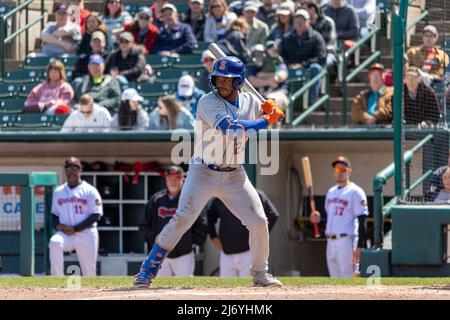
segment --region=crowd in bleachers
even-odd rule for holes
[[[282,107],[287,108],[288,96],[293,93],[289,85],[291,70],[303,72],[310,80],[327,68],[330,82],[335,82],[337,75],[337,42],[342,41],[344,50],[352,47],[375,23],[375,0],[292,0],[235,1],[228,3],[224,0],[190,0],[187,5],[173,4],[166,0],[154,0],[150,6],[130,5],[124,0],[106,0],[102,12],[91,12],[84,7],[83,0],[71,0],[54,5],[54,21],[49,21],[40,35],[41,48],[28,56],[22,70],[14,70],[7,74],[11,85],[8,89],[0,88],[0,96],[15,97],[18,104],[23,103],[22,113],[60,115],[59,124],[72,113],[79,112],[82,105],[81,100],[86,104],[89,99],[81,99],[87,93],[92,99],[90,109],[104,108],[113,120],[109,128],[122,129],[170,129],[187,126],[195,118],[197,102],[204,93],[210,92],[208,74],[212,69],[215,58],[207,49],[208,42],[216,42],[227,54],[237,56],[246,63],[248,80],[265,96],[275,96]],[[438,35],[435,27],[427,26],[424,30],[424,45],[409,49],[406,56],[405,101],[405,117],[408,123],[433,124],[438,122],[445,96],[433,99],[434,90],[441,82],[448,64],[448,55],[437,47]],[[368,88],[355,97],[351,117],[354,124],[387,125],[392,124],[392,73],[378,63],[369,69]],[[320,81],[309,89],[309,105],[317,100],[320,94]],[[14,76],[29,71],[24,85],[14,84]],[[97,123],[85,113],[76,117],[93,125]],[[128,88],[135,88],[135,94],[125,94]],[[418,110],[424,106],[421,99],[425,99],[427,111]],[[415,74],[419,75],[417,85],[412,79]],[[124,100],[124,96],[137,98],[137,100]],[[139,123],[148,117],[148,124]],[[3,102],[1,107],[6,108],[8,103]]]

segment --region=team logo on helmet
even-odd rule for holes
[[[227,62],[226,60],[222,60],[220,63],[219,70],[226,70],[226,66]]]

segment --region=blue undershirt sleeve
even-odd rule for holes
[[[267,120],[263,118],[258,118],[260,119],[252,120],[238,120],[224,119],[219,123],[218,128],[220,128],[223,134],[226,134],[227,129],[234,130],[241,129],[241,125],[243,126],[246,131],[251,130],[251,129],[257,131],[261,130],[262,129],[267,128],[268,124]],[[232,125],[230,126],[228,121],[232,121]]]

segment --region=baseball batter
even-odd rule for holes
[[[223,57],[215,62],[213,72],[208,76],[213,91],[200,99],[198,106],[196,118],[195,152],[191,161],[184,188],[182,189],[178,207],[175,215],[156,238],[155,244],[134,280],[135,287],[148,287],[160,268],[162,261],[194,222],[211,197],[218,197],[249,230],[249,242],[252,255],[252,265],[253,285],[258,286],[281,286],[280,282],[268,273],[269,239],[267,219],[264,213],[260,198],[247,176],[245,171],[238,159],[243,159],[245,132],[260,130],[279,121],[284,115],[274,101],[266,101],[261,106],[265,114],[261,111],[257,97],[250,93],[239,93],[245,81],[245,66],[237,57]]]
[[[360,252],[364,245],[365,240],[366,220],[368,213],[367,198],[364,191],[354,183],[350,181],[351,171],[351,163],[346,157],[339,156],[332,164],[336,185],[329,189],[326,196],[325,203],[325,208],[327,215],[327,220],[325,233],[327,238],[327,251],[326,249],[328,271],[331,277],[352,277],[360,260]],[[320,213],[316,211],[311,214],[311,223],[320,223]]]
[[[67,182],[56,189],[53,194],[52,205],[53,224],[56,226],[57,233],[51,237],[49,244],[51,268],[51,275],[56,276],[64,276],[64,252],[76,251],[83,276],[96,276],[96,265],[99,241],[97,226],[97,222],[103,214],[102,203],[100,195],[96,188],[86,182],[81,180],[81,171],[82,167],[79,159],[72,157],[65,162],[65,173],[67,178]]]

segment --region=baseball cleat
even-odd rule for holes
[[[141,271],[134,277],[133,287],[136,288],[149,288],[151,283],[150,275],[148,273]]]
[[[253,274],[253,286],[258,287],[270,287],[274,286],[279,287],[283,286],[282,283],[269,273],[265,272],[258,272]]]

